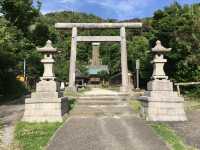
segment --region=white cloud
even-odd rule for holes
[[[52,4],[53,3],[58,3],[53,7],[51,7],[51,11],[55,10],[54,9],[58,10],[80,10],[83,8],[87,7],[87,5],[94,5],[94,7],[100,6],[101,8],[105,8],[105,10],[104,14],[108,13],[109,14],[113,13],[114,15],[115,13],[116,19],[132,18],[130,17],[135,16],[140,16],[140,15],[144,10],[144,9],[151,1],[155,1],[153,0],[53,0]],[[46,9],[42,12],[45,13],[50,12],[50,10]],[[57,9],[56,9],[56,5],[58,6]],[[48,0],[43,0],[46,1]],[[58,8],[59,7],[61,8]]]
[[[115,12],[118,16],[118,18],[122,18],[127,17],[133,14],[133,13],[136,14],[140,14],[144,8],[151,0],[100,0],[102,1],[98,0],[88,0],[88,2],[97,4],[98,5],[102,5],[100,6],[106,7],[110,9]]]
[[[133,14],[134,13],[136,15],[140,14],[144,8],[151,0],[61,0],[61,3],[65,3],[69,7],[75,9],[78,4],[81,5],[93,4],[98,5],[107,9],[110,9],[110,11],[116,14],[117,14],[117,18],[121,19],[122,18],[127,18]]]
[[[61,3],[73,3],[77,1],[78,0],[61,0]]]

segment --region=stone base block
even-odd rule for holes
[[[145,100],[141,101],[142,105],[141,112],[142,117],[149,121],[185,121],[187,120],[186,115],[184,109],[184,105],[183,101],[172,101],[171,99],[168,101],[151,101],[152,97],[150,98],[147,97]]]
[[[130,88],[129,86],[125,87],[121,86],[120,88],[120,92],[125,93],[127,93],[132,90]]]
[[[38,82],[36,86],[36,91],[39,92],[57,92],[59,88],[58,89],[58,85],[56,81],[51,80],[49,81],[43,80],[39,82]]]
[[[63,120],[63,116],[68,110],[67,102],[67,98],[57,98],[57,100],[52,100],[54,101],[48,100],[50,101],[37,100],[37,101],[30,99],[28,100],[27,98],[25,105],[25,110],[24,115],[22,120],[28,122],[62,122]]]
[[[161,80],[156,79],[156,80],[149,81],[147,85],[148,92],[149,91],[173,91],[173,83],[170,81],[165,79]]]
[[[67,92],[72,92],[76,93],[77,91],[77,87],[73,86],[75,87],[67,87],[65,88],[65,92],[66,92],[69,93]]]

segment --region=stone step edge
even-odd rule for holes
[[[84,104],[81,105],[77,104],[76,106],[77,108],[80,107],[95,108],[101,108],[112,107],[121,108],[125,107],[129,107],[129,105],[125,103],[125,104],[111,105],[91,105],[93,106],[89,105],[82,105]]]
[[[78,103],[79,106],[85,105],[90,106],[101,106],[99,107],[103,106],[107,106],[105,105],[112,106],[117,105],[115,106],[120,105],[122,104],[114,103],[97,103],[99,104],[95,103]]]
[[[138,98],[138,100],[148,102],[161,102],[165,103],[163,102],[172,103],[180,103],[184,102],[184,99],[181,97],[171,97],[167,98],[169,97],[163,98],[162,97],[162,101],[160,98],[156,98],[144,96],[142,96]],[[152,100],[153,99],[155,100]]]
[[[111,97],[103,96],[97,96],[93,97],[87,96],[88,97],[84,96],[86,97],[77,97],[77,99],[126,99],[126,97],[124,97],[118,96],[120,97],[116,96],[111,96],[113,97],[109,96]]]
[[[26,104],[30,104],[34,103],[32,104],[37,103],[60,103],[66,101],[67,101],[67,97],[62,97],[60,98],[52,98],[54,99],[44,98],[39,99],[31,98],[26,98],[25,101]]]
[[[117,94],[86,94],[84,95],[84,94],[80,96],[84,96],[83,97],[86,96],[129,96],[129,94],[120,93],[122,94],[119,93]]]

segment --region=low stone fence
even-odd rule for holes
[[[177,87],[177,91],[180,97],[181,94],[180,91],[180,86],[184,86],[193,85],[199,85],[200,83],[200,82],[188,82],[186,83],[177,83],[173,84]]]

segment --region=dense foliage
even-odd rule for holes
[[[107,20],[88,14],[73,12],[60,12],[43,15],[40,12],[41,3],[38,0],[37,7],[33,6],[33,0],[0,0],[0,13],[4,14],[0,18],[0,95],[5,95],[14,94],[18,81],[15,80],[16,76],[23,73],[23,60],[26,59],[27,63],[27,69],[28,85],[33,86],[42,72],[42,66],[40,62],[41,55],[36,51],[36,47],[44,46],[45,42],[49,39],[53,41],[54,46],[58,48],[59,52],[56,56],[56,65],[55,69],[58,79],[62,81],[67,81],[68,79],[71,35],[71,31],[57,31],[54,27],[55,22],[116,22],[116,20]],[[175,3],[165,9],[156,11],[152,18],[146,18],[140,21],[144,22],[144,26],[142,30],[138,29],[127,30],[128,63],[130,72],[135,73],[135,60],[140,58],[141,66],[140,78],[144,86],[151,76],[152,70],[151,64],[149,63],[152,58],[150,51],[155,44],[156,40],[160,39],[164,46],[173,48],[172,52],[167,54],[168,62],[165,69],[170,78],[177,82],[199,81],[200,75],[200,64],[198,60],[200,56],[200,4],[188,5],[181,6],[177,3]],[[106,42],[101,44],[101,57],[103,64],[107,64],[110,70],[109,78],[120,72],[120,47],[119,43]],[[77,68],[82,72],[84,72],[86,67],[89,63],[91,58],[91,43],[78,43]],[[84,30],[86,29],[80,31],[79,35],[118,35],[119,31],[115,29],[93,30]]]
[[[152,23],[151,25],[153,29],[152,31],[156,39],[160,39],[164,45],[173,49],[168,55],[169,61],[168,65],[166,69],[171,78],[173,78],[177,81],[183,81],[181,82],[190,81],[198,81],[200,77],[200,72],[199,70],[200,64],[198,60],[200,55],[200,25],[200,4],[189,6],[190,5],[181,6],[177,3],[176,3],[170,7],[166,7],[164,11],[160,11],[155,12],[154,16],[152,19]]]

